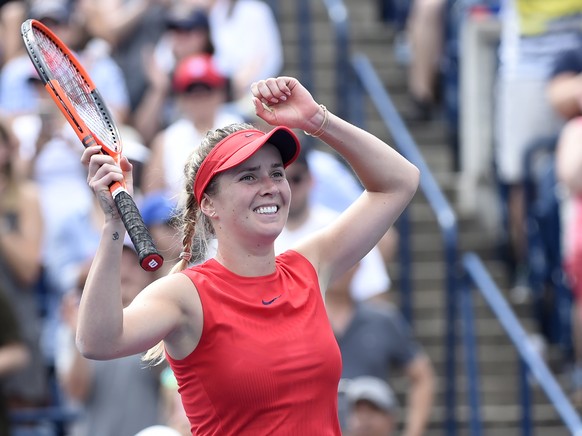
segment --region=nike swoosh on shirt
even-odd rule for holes
[[[275,297],[272,299],[267,301],[263,299],[262,302],[263,305],[270,305],[274,302],[279,298],[282,296],[280,295],[276,297]]]

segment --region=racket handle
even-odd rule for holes
[[[149,232],[133,199],[127,191],[123,189],[119,189],[114,195],[114,199],[120,215],[130,238],[138,254],[140,264],[143,269],[147,271],[154,271],[161,267],[163,263],[163,258],[158,252]]]

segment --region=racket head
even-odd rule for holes
[[[26,50],[40,78],[56,104],[73,128],[85,147],[96,144],[100,145],[103,151],[118,160],[122,150],[122,146],[119,133],[110,112],[87,72],[76,57],[54,32],[37,20],[29,19],[21,24],[21,32]]]

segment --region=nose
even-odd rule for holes
[[[261,178],[261,195],[274,195],[279,192],[279,188],[277,183],[274,179],[269,176],[266,176]]]

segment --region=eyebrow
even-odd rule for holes
[[[258,166],[250,167],[244,167],[244,166],[239,168],[239,170],[235,173],[238,174],[244,172],[252,172],[257,171],[262,167]],[[278,162],[276,163],[271,164],[270,168],[272,169],[276,169],[280,168],[283,169],[284,167],[283,163]]]

